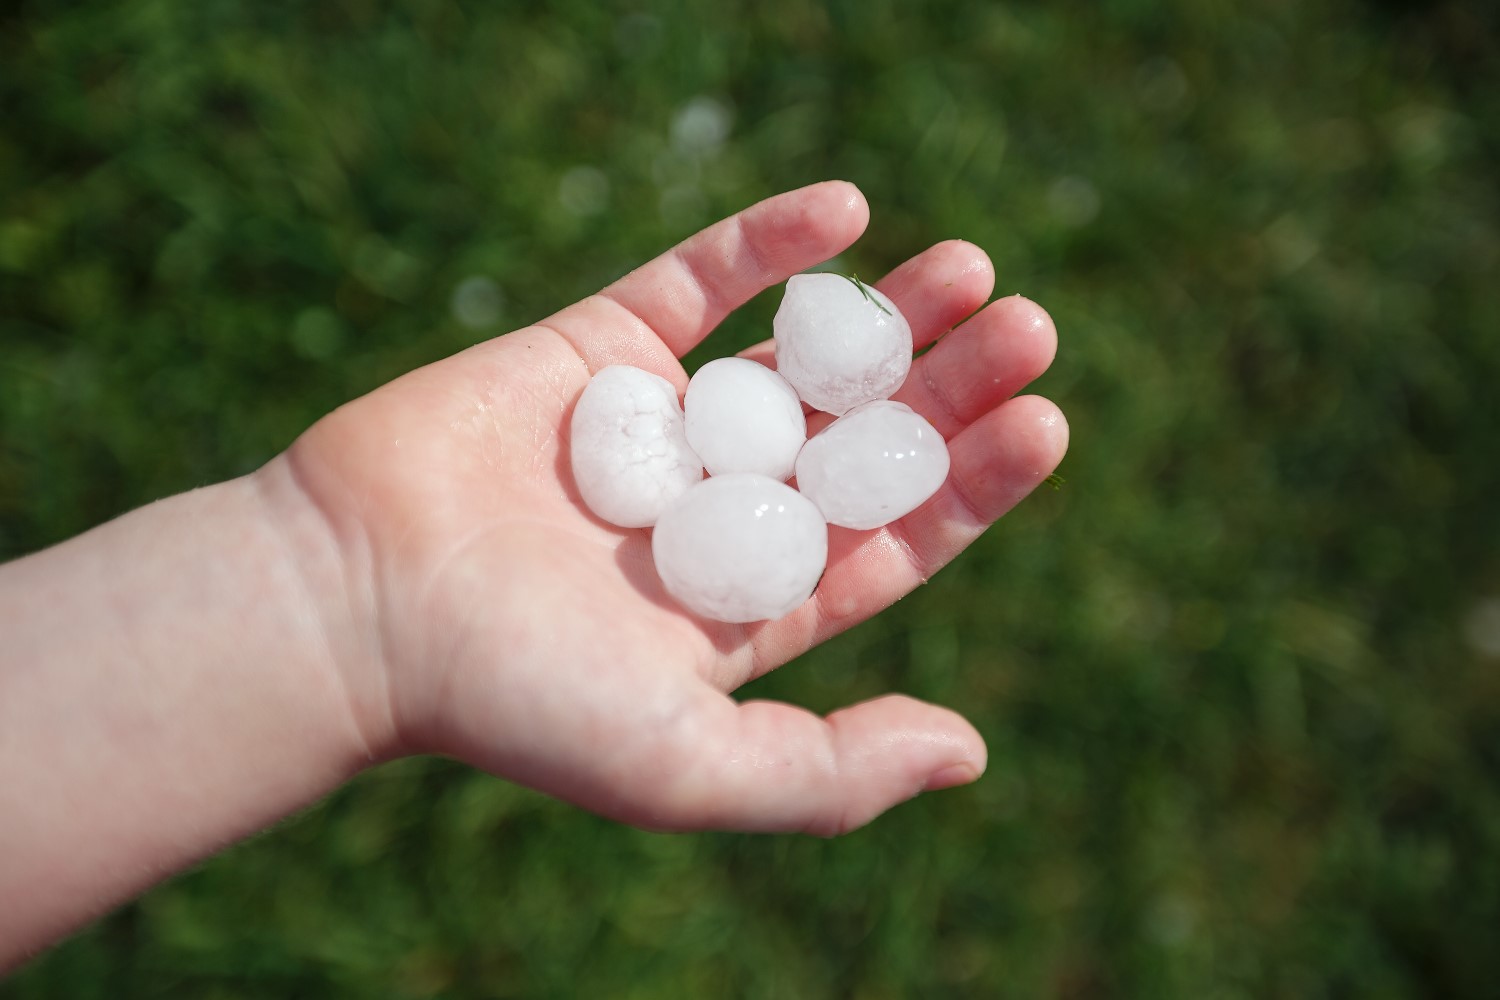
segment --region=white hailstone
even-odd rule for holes
[[[728,357],[708,362],[692,377],[685,395],[685,419],[687,440],[712,476],[738,472],[755,472],[783,482],[791,477],[797,455],[806,440],[806,422],[798,396],[784,378],[763,365],[747,359]]]
[[[802,493],[812,500],[830,523],[859,530],[881,527],[907,514],[931,497],[947,478],[951,460],[943,438],[930,423],[901,402],[882,400],[861,405],[838,419],[808,441],[796,463],[797,484]]]
[[[645,527],[654,524],[665,509],[702,478],[702,464],[686,440],[683,415],[674,387],[661,377],[631,366],[611,365],[597,372],[580,396],[571,421],[571,457],[574,477],[586,506],[600,518],[621,527]]]
[[[669,594],[698,615],[722,622],[739,623],[781,618],[797,608],[811,595],[827,564],[827,526],[814,504],[788,485],[754,473],[733,473],[709,478],[694,486],[662,515],[653,532],[652,547],[658,574]]]
[[[804,401],[819,410],[839,415],[862,403],[889,397],[904,382],[912,361],[913,341],[909,324],[888,297],[871,287],[833,272],[798,275],[788,281],[784,297],[773,321],[777,368]]]

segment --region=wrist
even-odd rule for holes
[[[330,726],[348,736],[347,758],[357,770],[398,756],[404,751],[390,690],[385,646],[380,628],[370,545],[356,526],[332,515],[318,489],[308,482],[292,450],[281,454],[244,480],[275,544],[288,583],[278,595],[310,683],[330,693],[334,711]]]

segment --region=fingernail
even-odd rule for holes
[[[941,790],[971,783],[979,778],[980,772],[972,765],[965,762],[944,767],[931,775],[925,785],[924,791]]]

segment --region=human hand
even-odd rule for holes
[[[325,417],[260,474],[265,493],[288,520],[315,521],[325,545],[309,545],[305,576],[320,605],[328,650],[371,758],[437,751],[623,821],[660,829],[724,828],[844,833],[920,791],[972,781],[985,768],[984,742],[958,714],[899,695],[878,699],[822,717],[789,705],[733,702],[727,693],[880,611],[931,576],[1053,471],[1067,445],[1067,424],[1051,402],[1015,394],[1045,370],[1055,351],[1055,331],[1043,310],[1019,296],[994,302],[948,334],[992,293],[993,269],[982,251],[958,240],[936,245],[877,282],[909,318],[918,350],[934,340],[896,396],[934,424],[949,442],[953,469],[941,492],[907,517],[874,532],[830,528],[829,567],[815,594],[781,621],[734,625],[700,620],[668,598],[653,573],[648,533],[606,525],[586,512],[572,482],[566,441],[571,409],[593,371],[616,362],[644,368],[685,389],[687,378],[678,360],[734,309],[762,290],[841,252],[864,231],[869,209],[854,186],[833,181],[773,197],[701,233],[595,295],[535,324],[409,374]],[[767,344],[745,353],[771,364]]]

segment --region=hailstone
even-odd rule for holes
[[[573,475],[585,505],[600,518],[621,527],[645,527],[654,524],[666,508],[702,478],[703,465],[686,440],[683,415],[674,386],[659,376],[631,366],[611,365],[597,372],[581,394],[571,420],[571,454]]]
[[[815,504],[788,485],[755,473],[731,473],[706,479],[693,487],[661,516],[653,532],[652,547],[657,571],[668,593],[696,614],[719,622],[740,623],[784,617],[808,599],[824,571],[827,557],[827,527]]]
[[[859,530],[881,527],[911,512],[935,493],[947,478],[951,461],[943,438],[929,422],[902,403],[881,399],[852,409],[808,441],[796,463],[797,484],[802,493],[812,500],[830,523]]]
[[[776,367],[803,400],[815,408],[838,416],[863,403],[890,397],[904,381],[912,363],[913,341],[909,324],[889,298],[876,289],[834,272],[796,275],[787,282],[786,292],[773,320]]]
[[[687,440],[712,476],[735,472],[755,472],[783,482],[791,477],[797,455],[806,440],[806,422],[798,396],[784,378],[760,363],[741,358],[727,357],[708,362],[691,379],[684,399]]]

